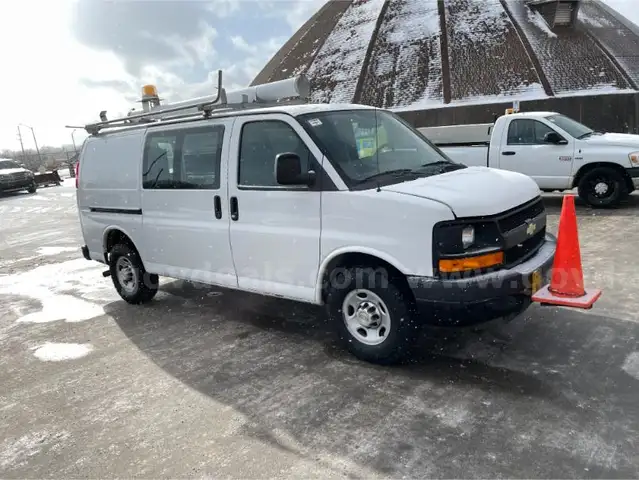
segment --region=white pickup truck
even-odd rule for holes
[[[617,207],[639,184],[639,135],[614,133],[599,133],[567,116],[552,112],[536,112],[507,114],[497,118],[494,124],[459,125],[422,128],[418,130],[440,148],[449,158],[469,166],[484,166],[523,173],[534,179],[542,191],[563,191],[577,187],[579,196],[588,204],[594,207]]]

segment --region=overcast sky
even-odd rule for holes
[[[18,122],[34,127],[39,145],[58,145],[71,142],[70,130],[63,129],[65,124],[82,124],[96,119],[100,110],[106,109],[111,116],[128,111],[137,100],[142,84],[156,83],[162,97],[173,101],[214,92],[210,74],[221,68],[224,72],[224,85],[228,88],[246,86],[266,62],[305,20],[327,0],[8,0],[0,4],[0,41],[3,65],[0,80],[2,103],[0,110],[0,148],[20,148],[16,136]],[[612,6],[639,25],[639,11],[636,0],[605,0]],[[24,148],[33,148],[31,132],[23,127]],[[77,131],[75,136],[77,143],[82,140],[84,131]]]

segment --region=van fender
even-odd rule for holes
[[[107,242],[108,236],[112,231],[117,230],[121,232],[129,238],[134,244],[137,248],[134,238],[127,229],[124,228],[120,225],[109,225],[104,229],[103,234],[102,245],[102,249],[106,263],[108,263],[107,258]]]
[[[383,260],[398,270],[398,271],[403,273],[408,272],[408,268],[395,258],[388,254],[379,250],[362,246],[349,246],[347,247],[341,247],[332,251],[325,257],[320,265],[316,281],[315,296],[315,301],[318,305],[322,303],[322,281],[325,273],[332,260],[343,254],[350,254],[354,253],[363,254]]]

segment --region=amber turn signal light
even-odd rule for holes
[[[504,253],[502,251],[476,256],[451,259],[443,259],[439,260],[439,272],[448,273],[458,272],[481,269],[496,266],[502,264],[504,260]]]

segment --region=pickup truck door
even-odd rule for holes
[[[521,118],[513,118],[502,132],[502,137],[499,143],[498,162],[497,168],[514,171],[525,174],[533,178],[542,189],[566,189],[570,187],[575,144],[574,139],[559,133],[549,125],[537,119]],[[543,140],[548,132],[556,132],[565,143],[559,144],[548,143]]]

